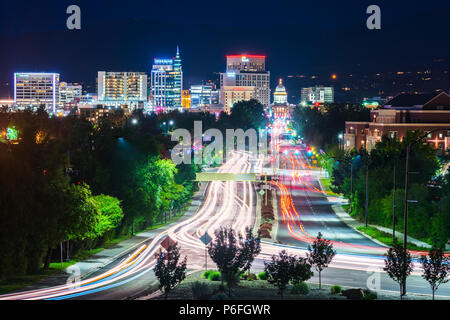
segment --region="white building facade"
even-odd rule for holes
[[[36,108],[44,104],[48,112],[55,113],[59,100],[59,89],[60,75],[57,73],[14,73],[14,104],[16,108]]]
[[[127,105],[132,109],[138,107],[138,106],[147,102],[147,74],[142,72],[111,72],[99,71],[97,80],[98,84],[98,103],[104,105],[117,107]]]

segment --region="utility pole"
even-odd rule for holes
[[[368,177],[369,169],[367,164],[366,171],[366,193],[365,210],[365,223],[366,229],[368,226],[368,206],[369,202],[368,187]]]
[[[62,240],[60,243],[60,255],[61,265],[61,269],[63,269],[63,249]]]
[[[396,219],[395,215],[396,207],[396,162],[394,159],[393,176],[393,241],[395,241],[395,235]]]
[[[352,158],[350,162],[351,164],[351,177],[350,194],[351,199],[350,202],[350,211],[351,213],[353,209],[352,207],[353,197],[354,199],[353,194],[353,160]]]
[[[411,143],[408,143],[406,151],[406,155],[405,176],[405,201],[404,205],[405,209],[404,214],[404,234],[403,245],[404,257],[406,260],[407,246],[407,233],[408,211],[408,196],[409,174],[409,160],[411,145]],[[402,296],[406,295],[406,280],[405,278],[402,282]],[[406,270],[404,270],[404,271],[406,275]],[[406,267],[406,262],[405,264],[405,269]]]

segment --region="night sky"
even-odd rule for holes
[[[448,20],[450,5],[448,0],[412,1],[279,1],[154,1],[150,0],[106,1],[57,1],[41,0],[38,7],[35,1],[4,1],[0,5],[0,39],[2,46],[0,69],[0,99],[13,92],[9,85],[14,71],[52,71],[61,73],[61,81],[81,82],[95,92],[95,79],[97,70],[124,71],[149,71],[154,57],[173,57],[178,43],[181,50],[185,80],[184,86],[218,77],[213,73],[225,71],[225,54],[236,53],[267,54],[267,67],[271,72],[274,86],[278,77],[303,74],[319,76],[326,85],[330,74],[367,73],[405,70],[421,70],[433,64],[436,60],[440,61],[439,68],[448,68],[450,45],[448,38],[450,27]],[[366,7],[372,4],[380,5],[382,14],[382,30],[369,31],[366,27]],[[81,7],[82,29],[78,31],[66,30],[66,7],[74,3]],[[295,84],[287,82],[287,90],[299,91]]]

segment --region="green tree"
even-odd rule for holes
[[[211,258],[216,264],[222,275],[221,280],[226,282],[229,290],[229,295],[231,295],[231,288],[239,277],[240,273],[249,270],[254,259],[261,250],[259,238],[253,236],[252,232],[247,227],[245,238],[240,234],[236,234],[234,230],[230,227],[226,228],[222,227],[215,231],[215,239],[208,244],[207,249]]]
[[[95,234],[97,237],[105,234],[105,233],[118,227],[123,217],[123,212],[121,207],[120,202],[117,198],[105,195],[94,196],[94,202],[96,203],[97,209],[99,213],[98,221],[95,227]]]
[[[321,272],[330,264],[337,251],[333,250],[333,246],[330,241],[322,238],[322,234],[319,232],[317,237],[311,246],[308,246],[308,250],[307,257],[309,263],[315,267],[319,274],[319,290],[321,287]]]
[[[396,242],[393,247],[389,249],[385,256],[386,256],[384,269],[391,278],[399,284],[400,288],[400,296],[402,300],[402,286],[406,284],[406,280],[412,271],[412,260],[411,256],[409,252],[405,252],[402,245]]]
[[[420,261],[422,265],[423,271],[422,277],[429,283],[432,291],[432,297],[434,301],[435,293],[440,285],[446,283],[450,280],[448,276],[450,269],[450,261],[444,254],[443,250],[434,247],[429,252],[428,256],[424,255],[420,257]]]
[[[176,242],[175,244],[169,246],[166,252],[159,251],[155,256],[157,260],[154,270],[154,272],[159,281],[159,289],[163,291],[166,299],[173,288],[179,283],[185,279],[186,275],[186,270],[187,260],[186,256],[181,262],[180,259],[180,254],[178,246]]]
[[[240,128],[246,130],[252,128],[256,130],[260,128],[265,128],[268,122],[268,120],[265,114],[264,107],[261,103],[254,99],[247,101],[240,101],[234,104],[231,110],[231,113],[229,117],[226,122],[233,125],[229,128]]]
[[[283,294],[289,283],[293,277],[292,270],[296,259],[292,256],[288,255],[286,251],[282,250],[278,255],[273,255],[270,262],[264,262],[264,269],[269,277],[268,282],[274,285],[278,288],[278,292],[283,298]]]

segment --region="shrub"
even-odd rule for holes
[[[308,285],[304,282],[301,282],[293,286],[291,292],[292,294],[296,294],[305,295],[309,293],[309,289]]]
[[[369,290],[370,289],[365,289],[364,292],[364,300],[376,300],[378,297],[377,292]]]
[[[261,280],[268,280],[268,276],[266,272],[262,272],[258,274],[258,278]]]
[[[262,227],[259,231],[260,233],[260,237],[263,238],[271,238],[270,231],[266,229],[262,229]]]
[[[192,282],[191,289],[192,293],[195,299],[200,300],[206,300],[209,294],[209,288],[207,284],[197,281],[193,283]]]
[[[228,298],[226,294],[222,292],[221,292],[217,293],[217,294],[213,296],[211,300],[228,300]]]
[[[209,274],[208,279],[210,281],[221,281],[221,276],[220,272],[214,271]]]
[[[272,221],[274,220],[274,216],[273,213],[265,213],[260,217],[262,217],[262,221]]]
[[[210,274],[215,271],[211,270],[208,270],[203,273],[203,278],[208,279]]]
[[[250,273],[246,275],[246,280],[248,281],[252,281],[257,280],[257,278],[255,274],[254,273]]]
[[[335,285],[330,288],[330,293],[333,294],[338,294],[342,292],[342,287],[338,285]]]
[[[260,228],[263,229],[267,229],[272,230],[272,224],[268,223],[265,223],[261,224]]]

